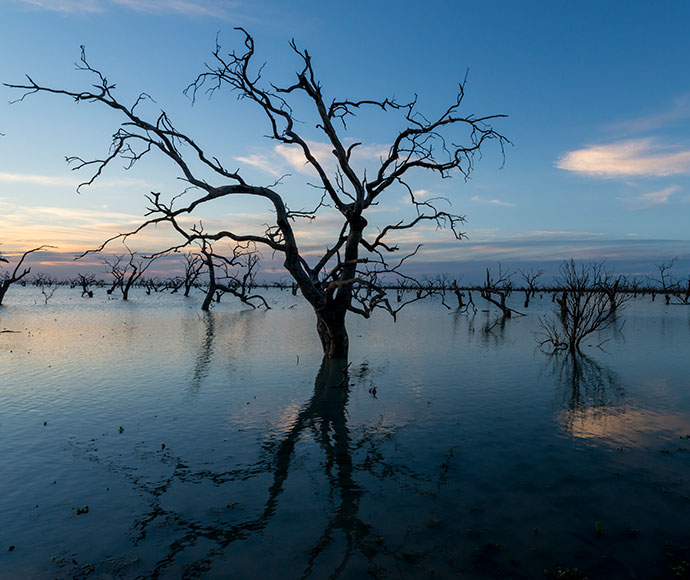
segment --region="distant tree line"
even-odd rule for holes
[[[583,340],[594,332],[604,329],[614,321],[617,314],[632,298],[639,296],[663,297],[665,304],[690,305],[690,275],[678,277],[673,270],[677,258],[656,265],[658,276],[629,278],[615,273],[602,262],[576,264],[572,259],[562,263],[558,274],[548,283],[543,283],[544,271],[540,269],[504,269],[500,263],[495,271],[487,267],[482,284],[462,284],[461,279],[442,274],[421,280],[410,278],[381,279],[367,292],[359,293],[355,299],[363,309],[373,308],[372,303],[386,310],[395,318],[405,305],[436,296],[445,308],[467,313],[476,313],[478,302],[496,310],[502,321],[525,314],[507,303],[513,292],[522,295],[522,309],[526,311],[535,295],[550,295],[556,314],[541,317],[538,342],[552,351],[578,351]],[[224,254],[217,251],[207,242],[203,242],[196,252],[181,253],[181,273],[170,277],[146,276],[154,261],[165,254],[143,255],[126,248],[126,253],[101,257],[106,279],[99,279],[94,273],[80,274],[69,280],[62,280],[40,273],[30,277],[31,267],[25,264],[31,255],[53,247],[42,246],[26,251],[13,264],[0,253],[0,306],[10,286],[31,284],[39,288],[46,305],[60,285],[80,288],[82,297],[92,298],[96,289],[103,288],[108,295],[116,295],[126,302],[133,288],[143,288],[147,295],[160,292],[180,293],[187,298],[193,289],[204,292],[201,309],[207,311],[227,294],[251,307],[271,309],[260,289],[275,288],[298,294],[299,288],[295,281],[285,280],[269,283],[257,281],[261,256],[252,244],[236,244]]]

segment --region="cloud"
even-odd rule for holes
[[[267,157],[262,155],[252,154],[253,155],[235,157],[234,159],[240,162],[257,168],[274,176],[278,176],[282,173],[276,168],[276,164]]]
[[[70,13],[74,13],[78,12],[85,13],[95,13],[102,12],[104,8],[102,0],[21,0],[26,4],[42,9],[52,11]]]
[[[258,168],[274,176],[282,175],[289,170],[312,177],[316,175],[315,169],[306,160],[300,146],[280,144],[273,147],[273,150],[260,154],[254,154],[247,156],[235,157],[236,160]],[[388,148],[382,145],[374,144],[365,146],[360,145],[352,150],[351,157],[351,163],[355,168],[363,167],[368,163],[374,161],[378,162],[381,157],[385,157],[388,153]],[[331,173],[336,170],[337,162],[333,152],[333,147],[330,143],[315,141],[306,141],[311,153],[327,172]]]
[[[690,93],[686,93],[674,99],[671,106],[652,115],[643,116],[635,119],[614,124],[611,128],[615,130],[620,130],[632,133],[637,133],[661,128],[673,124],[677,121],[690,118]]]
[[[2,231],[5,247],[20,250],[47,243],[58,246],[63,250],[79,251],[99,244],[105,239],[122,231],[127,231],[134,228],[142,221],[137,215],[100,210],[43,206],[25,206],[0,198],[0,231]]]
[[[508,202],[496,199],[485,199],[476,195],[471,198],[472,201],[483,204],[493,205],[507,207],[515,207],[515,204]]]
[[[155,13],[172,13],[184,14],[190,16],[205,16],[217,18],[229,19],[231,15],[224,7],[233,8],[237,3],[202,0],[201,1],[181,0],[112,0],[115,4],[126,7],[138,12]]]
[[[315,174],[315,170],[306,161],[301,148],[296,146],[282,145],[275,145],[274,151],[279,155],[281,159],[296,171],[311,175]],[[329,143],[315,142],[307,142],[312,154],[322,166],[328,166],[332,157],[332,147]]]
[[[517,236],[518,238],[537,239],[555,239],[562,238],[570,240],[587,239],[602,237],[604,234],[600,232],[583,232],[563,230],[532,230]]]
[[[68,187],[76,189],[82,183],[88,180],[88,176],[83,179],[77,179],[69,177],[29,174],[7,173],[0,172],[0,183],[18,183],[33,184],[45,186]],[[108,180],[106,179],[96,181],[89,187],[93,189],[108,187],[149,187],[146,181],[138,179],[125,179]]]
[[[588,175],[608,178],[619,177],[646,177],[655,176],[660,177],[674,175],[690,175],[690,150],[664,145],[653,139],[643,139],[629,140],[607,145],[596,145],[570,152],[561,157],[556,164],[558,168]]]
[[[117,6],[126,8],[136,12],[154,14],[167,14],[174,13],[189,16],[196,16],[218,18],[228,20],[233,16],[229,10],[236,7],[238,3],[220,0],[104,0],[20,0],[24,3],[40,9],[66,13],[98,13],[106,11],[110,7]]]
[[[432,195],[430,191],[425,189],[419,189],[413,191],[413,195],[417,198],[418,197],[427,197],[431,195]]]
[[[643,209],[648,209],[657,206],[666,204],[671,196],[682,189],[678,186],[673,185],[660,190],[643,194],[631,199],[623,199],[623,201],[632,205],[634,209],[642,210]]]
[[[67,186],[76,188],[81,181],[73,178],[26,174],[0,173],[0,182],[11,183],[28,183],[52,186]]]

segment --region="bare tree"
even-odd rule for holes
[[[205,262],[203,257],[198,253],[183,253],[184,265],[184,274],[172,282],[173,289],[172,293],[178,292],[180,288],[184,288],[184,296],[188,297],[192,289],[196,284],[204,268]]]
[[[89,288],[96,283],[96,279],[95,274],[78,274],[76,278],[71,281],[71,287],[74,288],[78,286],[81,287],[82,291],[81,297],[85,296],[91,298],[93,297],[93,291]]]
[[[230,169],[184,132],[177,129],[164,110],[147,119],[140,111],[151,98],[144,92],[129,106],[115,96],[115,85],[88,63],[83,48],[78,68],[89,74],[96,83],[85,90],[70,90],[39,85],[29,76],[26,83],[6,85],[23,92],[20,101],[35,93],[61,95],[82,102],[97,103],[118,112],[124,120],[115,134],[108,155],[101,159],[68,158],[76,167],[94,169],[85,185],[93,183],[113,160],[123,157],[128,169],[153,150],[169,158],[192,189],[193,199],[162,201],[157,193],[148,218],[139,228],[116,237],[130,236],[150,225],[173,221],[178,216],[192,214],[198,207],[222,198],[245,196],[271,203],[273,219],[263,232],[249,234],[226,230],[210,233],[198,232],[186,243],[213,242],[225,239],[238,243],[254,243],[283,257],[283,264],[314,311],[325,357],[346,358],[349,344],[345,321],[348,311],[367,317],[373,308],[389,308],[379,294],[385,293],[381,281],[398,272],[406,257],[390,262],[387,256],[401,250],[390,237],[425,223],[448,228],[456,239],[463,239],[463,217],[438,208],[438,200],[419,198],[406,180],[417,171],[432,172],[445,179],[457,171],[467,179],[474,166],[474,160],[488,140],[497,142],[502,152],[507,139],[492,128],[491,123],[504,115],[475,116],[460,113],[465,93],[464,80],[448,107],[435,116],[424,116],[417,110],[417,97],[406,104],[395,99],[373,100],[328,99],[317,78],[310,54],[291,41],[291,47],[300,64],[293,84],[281,86],[263,81],[264,66],[256,66],[253,36],[240,28],[245,49],[224,54],[217,41],[212,61],[185,90],[193,99],[202,92],[211,95],[225,88],[258,107],[269,123],[269,137],[282,146],[296,149],[317,175],[314,209],[293,210],[278,190],[281,179],[269,186],[248,183],[239,171]],[[373,170],[361,172],[354,167],[352,155],[362,142],[348,139],[348,121],[364,109],[398,115],[404,128],[392,136],[387,152],[380,157]],[[336,210],[343,220],[334,237],[319,257],[306,256],[301,250],[293,223],[300,219],[314,219],[325,206]],[[414,216],[387,224],[374,234],[368,231],[367,211],[381,202],[387,193],[398,196],[394,189],[405,192]],[[315,132],[328,143],[335,170],[316,155],[312,140]],[[307,104],[314,123],[296,122],[292,107]],[[364,309],[360,296],[375,296]]]
[[[110,288],[106,291],[109,295],[113,293],[115,289],[119,289],[122,295],[122,300],[127,301],[132,287],[143,275],[151,265],[155,258],[149,257],[141,257],[127,247],[128,253],[127,257],[122,255],[103,257],[102,261],[105,266],[106,272],[112,276],[112,283]]]
[[[540,269],[539,270],[529,269],[530,270],[517,269],[525,285],[523,290],[525,295],[524,308],[528,308],[529,306],[530,299],[534,297],[539,288],[537,282],[538,279],[544,274],[544,270]]]
[[[214,296],[218,302],[223,293],[229,293],[238,298],[244,303],[255,309],[258,305],[270,310],[269,305],[261,295],[251,293],[254,287],[257,268],[260,259],[256,250],[246,245],[237,244],[233,249],[230,257],[214,253],[212,246],[207,243],[203,243],[201,250],[209,279],[206,296],[202,305],[202,310],[206,311],[210,309]]]
[[[618,307],[629,299],[628,287],[627,279],[622,275],[616,275],[609,271],[605,271],[602,266],[601,278],[598,284],[598,289],[608,297],[609,301],[609,306],[612,313],[616,311]]]
[[[38,273],[31,282],[33,285],[39,287],[44,298],[44,302],[46,305],[55,293],[59,284],[57,280],[46,274]]]
[[[11,273],[7,271],[0,273],[0,305],[2,305],[3,300],[7,291],[11,285],[20,281],[24,278],[31,272],[31,268],[27,267],[20,271],[25,260],[32,253],[45,250],[54,246],[45,245],[32,249],[23,254],[15,266]],[[0,262],[9,263],[8,260],[0,255]]]
[[[607,274],[602,263],[583,264],[579,266],[572,259],[561,264],[559,275],[555,277],[555,284],[563,294],[558,300],[560,310],[558,316],[549,316],[540,318],[541,330],[536,337],[541,346],[547,346],[553,350],[562,350],[579,351],[582,340],[591,334],[607,327],[613,322],[615,312],[625,305],[630,297],[627,293],[615,293],[613,297],[602,291]]]
[[[467,290],[467,294],[459,287],[457,279],[453,279],[451,285],[451,289],[456,297],[458,303],[457,310],[461,312],[467,312],[471,307],[475,313],[477,311],[476,307],[474,303],[471,291]],[[467,302],[465,302],[465,297],[467,297]]]
[[[480,294],[482,298],[499,308],[504,318],[509,318],[514,314],[522,315],[523,314],[507,306],[506,301],[513,289],[512,282],[512,272],[508,271],[504,271],[499,263],[497,276],[495,278],[488,267],[486,270],[486,277],[484,282],[480,289]]]
[[[668,261],[655,265],[659,271],[659,278],[654,280],[661,288],[661,290],[664,295],[666,304],[671,304],[671,299],[675,298],[677,304],[687,305],[690,304],[690,275],[683,281],[676,278],[673,274],[672,269],[678,258],[676,257]]]

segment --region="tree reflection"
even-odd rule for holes
[[[218,470],[211,464],[200,462],[202,469],[190,467],[190,463],[166,448],[134,458],[121,455],[105,457],[95,444],[87,445],[86,454],[89,460],[99,463],[126,479],[147,506],[131,525],[135,535],[135,551],[150,559],[147,564],[142,560],[136,566],[146,566],[146,577],[156,578],[178,572],[184,566],[184,576],[195,577],[226,566],[226,549],[233,543],[261,534],[274,519],[292,472],[301,473],[301,463],[295,465],[296,445],[313,440],[323,460],[320,464],[325,480],[328,502],[324,512],[300,514],[313,540],[311,547],[295,545],[290,537],[290,527],[280,530],[289,548],[301,552],[302,577],[321,576],[326,568],[329,577],[336,578],[344,574],[354,554],[367,562],[372,571],[377,569],[374,559],[380,556],[393,565],[406,562],[399,550],[390,548],[360,514],[360,502],[366,491],[356,482],[356,471],[364,472],[378,479],[388,479],[410,488],[430,487],[435,483],[430,475],[416,473],[402,462],[398,464],[386,458],[380,447],[392,434],[376,425],[360,434],[355,442],[348,423],[347,409],[352,382],[369,382],[369,366],[365,363],[353,370],[342,360],[324,359],[315,378],[313,393],[279,437],[264,442],[257,461],[247,465],[238,463],[229,470]],[[193,381],[197,388],[209,360],[214,333],[213,319],[209,318]],[[259,500],[235,510],[238,502],[226,503],[228,497],[245,497],[246,485],[253,490],[250,496]],[[189,516],[188,495],[181,498],[180,493],[195,495],[202,503],[201,515]],[[355,451],[364,455],[356,465],[352,458]],[[311,490],[299,488],[299,494],[309,494]],[[442,485],[443,473],[436,489]]]
[[[207,376],[208,368],[212,358],[215,335],[215,321],[214,314],[210,312],[204,312],[203,318],[204,326],[204,338],[195,359],[194,369],[190,388],[191,394],[198,394],[202,381]]]
[[[553,374],[562,387],[563,425],[570,432],[586,430],[591,432],[594,425],[614,413],[624,412],[625,392],[616,373],[593,358],[582,353],[569,352],[567,353],[554,353],[550,357]]]

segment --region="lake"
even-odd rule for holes
[[[552,356],[536,348],[540,317],[555,309],[549,294],[536,298],[524,315],[498,324],[493,310],[467,314],[448,310],[436,299],[410,305],[395,322],[383,313],[366,320],[350,315],[350,366],[323,364],[313,316],[300,298],[278,290],[265,291],[272,310],[249,310],[228,296],[207,315],[199,310],[202,297],[134,292],[129,303],[110,299],[98,288],[94,299],[80,298],[78,289],[60,288],[46,305],[38,288],[10,288],[0,315],[0,342],[0,438],[3,444],[0,486],[0,578],[612,578],[690,578],[690,308],[635,298],[606,331],[585,341],[584,357]],[[515,293],[511,305],[522,311],[522,295]]]

